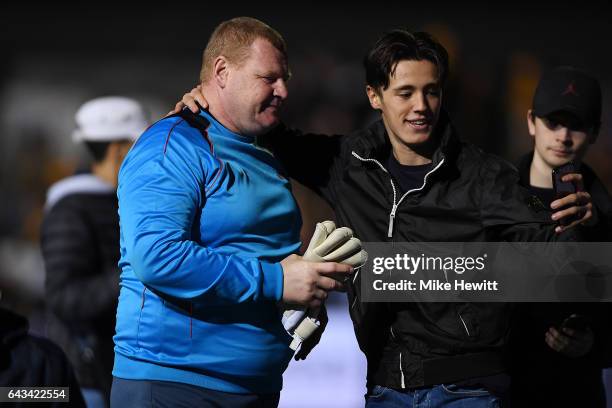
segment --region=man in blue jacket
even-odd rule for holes
[[[204,52],[201,79],[202,86],[211,97],[211,109],[196,115],[186,112],[161,120],[146,131],[132,148],[121,168],[118,188],[121,241],[121,287],[116,325],[114,377],[111,404],[116,407],[182,406],[273,407],[277,405],[284,371],[291,357],[290,340],[281,323],[277,302],[317,308],[327,296],[327,291],[339,288],[341,284],[327,275],[352,272],[349,266],[332,263],[305,262],[295,254],[299,247],[300,213],[290,189],[290,184],[272,155],[254,144],[255,137],[270,130],[279,123],[278,111],[288,95],[286,84],[289,75],[285,42],[277,32],[258,20],[242,17],[224,22],[215,29]]]

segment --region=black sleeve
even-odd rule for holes
[[[549,211],[539,211],[530,204],[531,195],[527,189],[520,184],[518,171],[511,165],[500,159],[489,157],[481,167],[480,182],[480,211],[481,221],[489,233],[489,241],[530,242],[575,241],[575,231],[571,229],[561,234],[554,233],[556,225],[550,218]]]
[[[316,192],[328,201],[333,206],[334,201],[332,184],[334,180],[332,176],[333,167],[338,163],[342,136],[337,135],[331,136],[316,134],[306,134],[298,130],[288,128],[282,124],[273,131],[258,138],[258,144],[271,151],[286,171],[288,176]]]
[[[96,242],[84,216],[68,205],[58,202],[44,219],[41,232],[41,246],[46,272],[46,294],[48,304],[55,314],[64,320],[87,320],[108,312],[115,307],[118,296],[119,271],[117,265],[106,265],[95,255]]]
[[[379,302],[372,302],[364,301],[361,296],[361,279],[362,271],[359,269],[346,286],[348,299],[349,312],[358,344],[361,350],[368,356],[378,356],[382,351],[387,342],[393,317],[389,310],[387,303]]]
[[[69,394],[70,402],[69,406],[74,407],[86,407],[81,391],[80,385],[77,379],[72,366],[63,352],[59,347],[47,339],[28,336],[31,349],[35,353],[40,354],[40,359],[45,362],[39,368],[42,376],[41,381],[32,386],[54,386],[69,387]],[[53,403],[49,406],[56,407],[62,407],[66,405],[65,403]]]
[[[592,171],[585,172],[585,178],[591,180],[586,190],[591,194],[593,207],[593,216],[591,220],[584,225],[581,225],[583,235],[587,238],[584,239],[591,242],[612,242],[612,199],[610,195],[603,184]]]
[[[0,386],[7,387],[69,387],[69,404],[62,402],[43,403],[34,405],[45,407],[85,407],[85,403],[76,377],[72,366],[59,346],[47,339],[25,334],[21,339],[10,344],[1,346],[8,349],[8,361],[0,371]]]
[[[590,322],[590,326],[593,331],[594,337],[594,343],[591,352],[584,357],[593,361],[593,365],[604,368],[612,366],[612,355],[611,351],[612,333],[612,304],[605,302],[599,303],[586,303],[582,305],[582,309],[589,309],[585,314],[589,317]]]

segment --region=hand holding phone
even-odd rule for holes
[[[578,172],[574,163],[571,161],[563,165],[553,169],[552,174],[553,187],[555,194],[555,199],[559,199],[571,194],[575,194],[578,190],[575,184],[570,181],[563,181],[562,179],[566,174],[579,173]],[[580,219],[580,214],[576,214],[559,219],[558,223],[562,226],[566,226]],[[562,210],[569,207],[565,206],[557,209],[557,211]]]
[[[566,328],[576,331],[580,331],[583,332],[587,330],[589,326],[588,321],[584,316],[575,314],[573,314],[568,317],[562,322],[561,329]]]
[[[562,321],[561,326],[554,326],[549,328],[545,335],[545,343],[553,350],[573,358],[581,357],[587,354],[592,349],[594,342],[594,334],[590,327],[588,319],[584,316],[573,314]]]

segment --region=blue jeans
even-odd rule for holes
[[[83,396],[87,408],[107,408],[108,406],[105,395],[99,390],[91,388],[81,388],[81,392]]]
[[[446,384],[408,391],[398,391],[388,388],[380,386],[375,386],[370,394],[366,395],[366,408],[398,408],[402,407],[419,408],[497,408],[501,407],[501,400],[490,393],[486,389],[478,387],[464,387],[451,384]]]

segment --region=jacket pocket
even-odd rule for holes
[[[174,357],[178,358],[185,357],[191,354],[192,348],[192,344],[193,322],[190,303],[181,307],[177,306],[170,302],[162,300],[163,310],[163,314],[160,318],[160,325],[163,329],[160,337],[162,340],[162,351],[170,361]]]
[[[145,287],[142,292],[136,339],[137,339],[137,348],[146,350],[151,353],[156,354],[161,351],[161,343],[158,331],[160,327],[159,319],[163,312],[160,300]]]
[[[370,399],[382,399],[384,396],[389,390],[387,387],[379,386],[380,385],[375,385],[370,393],[368,393],[367,398]]]

